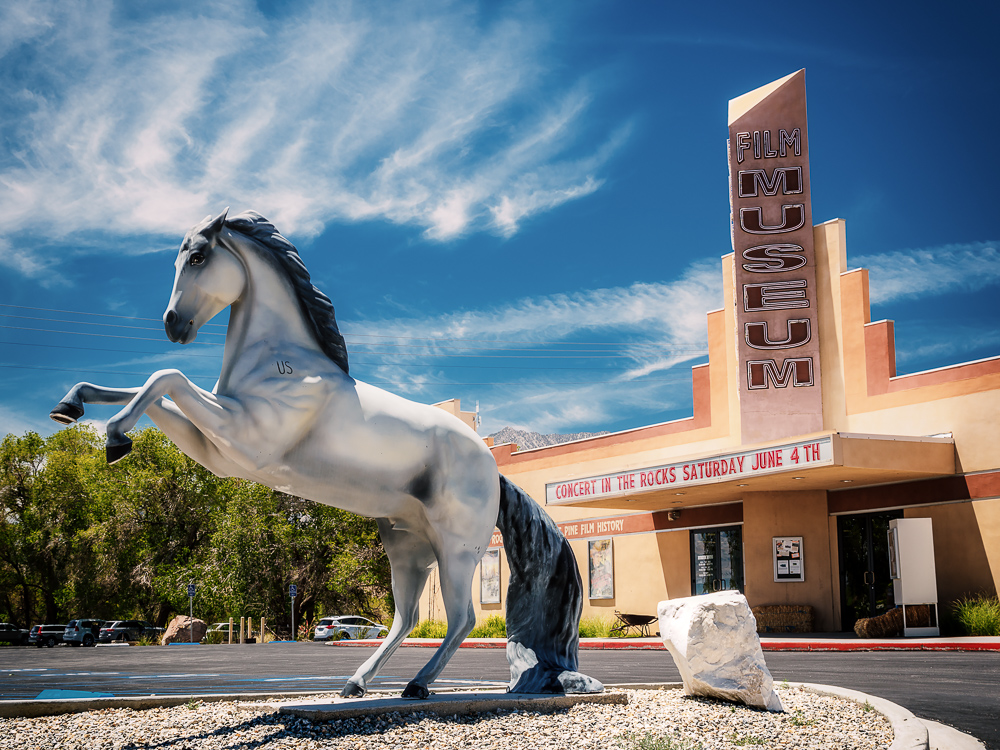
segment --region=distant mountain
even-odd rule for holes
[[[593,437],[610,434],[606,431],[600,432],[587,432],[564,434],[542,434],[531,431],[520,430],[507,426],[497,432],[490,435],[494,440],[494,444],[515,443],[520,450],[524,450],[543,447]]]

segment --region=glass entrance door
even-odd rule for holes
[[[890,520],[903,517],[902,510],[881,513],[838,516],[842,627],[843,631],[851,631],[858,619],[876,616],[893,608],[894,602],[892,583],[889,568],[888,541],[887,535]]]
[[[742,528],[737,526],[723,528],[691,530],[691,552],[692,594],[695,595],[730,589],[743,591],[744,585],[743,551],[742,546]]]

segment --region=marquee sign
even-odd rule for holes
[[[804,71],[800,71],[729,102],[729,153],[736,298],[737,343],[740,366],[740,405],[743,443],[755,443],[819,431],[823,429],[816,299],[816,278],[810,193]]]
[[[761,449],[727,454],[706,458],[546,484],[546,505],[572,504],[590,500],[616,498],[658,490],[680,488],[728,481],[833,464],[834,460],[832,438],[828,437]]]

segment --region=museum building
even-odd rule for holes
[[[844,220],[812,224],[804,70],[730,101],[729,142],[733,253],[722,258],[725,307],[708,313],[708,363],[693,368],[693,416],[683,419],[532,450],[508,444],[491,446],[500,471],[544,506],[570,541],[578,561],[585,592],[584,615],[655,614],[658,601],[726,589],[741,589],[752,607],[787,604],[787,611],[809,610],[815,632],[851,630],[856,620],[889,610],[908,589],[906,604],[932,604],[923,634],[937,627],[937,612],[964,595],[997,592],[1000,562],[1000,357],[896,376],[893,321],[870,319],[868,271],[848,267]],[[509,570],[496,532],[473,585],[478,618],[501,612]],[[421,617],[444,619],[433,575],[421,603]],[[914,525],[920,530],[909,549],[902,539]]]

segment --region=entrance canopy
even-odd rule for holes
[[[567,479],[546,484],[546,505],[591,507],[649,511],[710,504],[738,502],[746,492],[826,490],[894,483],[953,475],[957,465],[953,438],[874,435],[833,432],[822,432],[793,441],[762,445],[727,453],[691,456],[671,463],[645,467],[629,467],[613,473]]]

